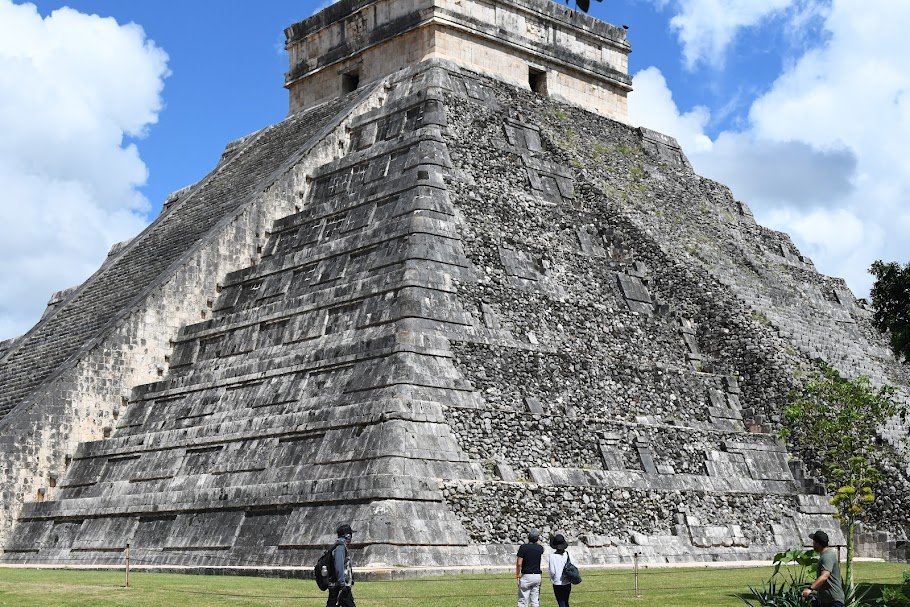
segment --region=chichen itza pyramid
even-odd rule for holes
[[[310,566],[340,521],[352,522],[358,565],[465,565],[506,563],[529,526],[566,534],[583,563],[628,562],[634,552],[653,562],[758,558],[803,543],[807,530],[821,528],[842,539],[813,468],[778,440],[777,427],[789,391],[822,359],[848,375],[866,374],[907,394],[910,380],[843,281],[820,275],[785,234],[763,228],[725,186],[697,176],[673,138],[627,124],[627,32],[548,0],[344,0],[288,28],[290,113],[286,120],[229,144],[210,175],[169,197],[159,217],[137,237],[114,248],[101,268],[83,284],[54,295],[43,319],[23,337],[0,344],[0,542],[5,562],[118,564],[128,543],[137,562],[189,566]],[[910,506],[907,428],[896,422],[881,431],[892,462],[874,521],[893,535],[864,535],[864,553],[884,553],[907,535]]]

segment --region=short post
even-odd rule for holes
[[[641,598],[640,586],[639,575],[639,553],[635,552],[633,555],[634,588],[635,598]]]
[[[838,563],[839,565],[842,561],[841,556],[841,550],[842,546],[841,545],[837,545],[837,557]]]
[[[131,544],[127,543],[125,553],[125,585],[128,589],[130,585],[129,583],[130,561],[130,545]]]

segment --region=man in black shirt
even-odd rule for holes
[[[517,555],[516,568],[516,577],[518,584],[518,607],[539,607],[540,603],[541,569],[541,561],[545,548],[539,543],[540,532],[533,528],[528,534],[528,542],[520,547]]]

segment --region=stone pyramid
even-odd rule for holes
[[[628,562],[635,552],[654,562],[759,558],[801,543],[807,530],[821,527],[841,538],[819,480],[775,435],[787,392],[820,360],[906,389],[910,383],[843,282],[819,275],[785,235],[762,228],[725,187],[695,175],[674,139],[603,116],[602,102],[618,91],[621,70],[601,70],[607,93],[580,101],[554,67],[542,91],[535,66],[525,87],[463,58],[395,52],[375,42],[445,48],[446,22],[485,26],[455,11],[483,10],[486,3],[421,0],[412,11],[394,0],[345,0],[290,30],[292,114],[285,121],[229,145],[215,170],[200,183],[171,197],[160,218],[131,242],[116,248],[96,275],[72,291],[57,295],[41,323],[0,352],[4,562],[119,564],[129,544],[135,563],[205,567],[309,566],[343,521],[355,526],[358,565],[480,565],[506,563],[527,527],[565,533],[587,563]],[[624,33],[541,0],[497,1],[505,27],[522,19],[623,43]],[[881,526],[900,531],[908,506],[907,429],[897,422],[882,430],[891,447],[888,493],[874,516]],[[358,62],[362,86],[349,71],[321,69],[326,57]],[[297,46],[315,39],[333,47],[304,58]],[[389,59],[385,74],[366,74],[372,54]],[[551,61],[585,63],[564,50]],[[321,84],[331,76],[339,87],[333,94]]]

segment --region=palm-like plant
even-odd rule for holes
[[[773,577],[758,588],[750,587],[751,597],[741,597],[743,602],[751,607],[809,607],[810,602],[802,597],[801,593],[805,585],[805,580],[791,578],[788,582]]]

